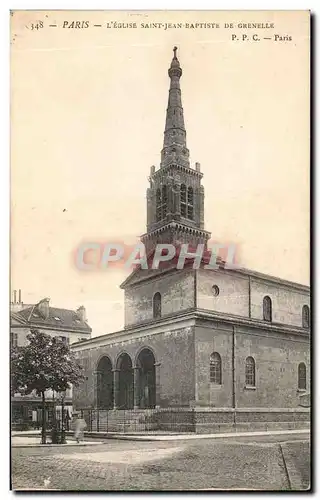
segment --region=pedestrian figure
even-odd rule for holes
[[[81,441],[82,441],[84,436],[84,430],[87,426],[85,421],[84,419],[79,417],[79,415],[76,415],[75,424],[75,437],[78,444],[80,440]]]

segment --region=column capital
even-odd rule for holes
[[[157,367],[161,366],[161,362],[158,362],[153,364],[155,365],[153,366]]]
[[[120,369],[116,368],[111,370],[113,371],[111,372],[120,372]]]

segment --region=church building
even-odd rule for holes
[[[74,406],[78,409],[95,409],[108,410],[109,417],[124,409],[140,411],[150,409],[162,416],[167,411],[176,411],[191,430],[198,432],[212,432],[221,430],[252,429],[306,428],[309,421],[309,408],[301,404],[301,396],[308,396],[310,389],[310,287],[243,268],[228,268],[222,259],[216,268],[210,269],[203,263],[195,270],[192,261],[179,270],[174,262],[158,269],[144,269],[137,267],[121,285],[125,296],[124,329],[72,345],[85,371],[86,380],[74,391]],[[158,243],[171,243],[178,249],[184,242],[195,248],[200,243],[206,246],[212,235],[204,227],[204,188],[202,184],[203,175],[199,164],[190,165],[180,87],[182,71],[175,49],[169,71],[170,84],[160,168],[151,167],[149,187],[147,191],[147,231],[140,237],[150,256]]]

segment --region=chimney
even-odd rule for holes
[[[37,309],[42,317],[45,319],[48,319],[49,315],[49,310],[50,306],[49,305],[50,299],[48,298],[43,298],[38,304]]]
[[[201,163],[197,162],[195,164],[196,171],[198,172],[202,171],[200,169],[200,164]]]
[[[17,292],[15,289],[13,292],[13,304],[16,304],[17,302]]]
[[[155,167],[153,164],[150,168],[150,174],[152,177],[155,173]]]
[[[87,321],[86,314],[86,310],[84,306],[80,306],[77,310],[76,312],[79,318],[82,322],[86,322]]]
[[[22,304],[22,302],[21,289],[19,289],[19,294],[18,298],[19,304]]]

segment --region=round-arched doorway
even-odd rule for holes
[[[139,408],[154,408],[156,404],[156,389],[155,366],[155,360],[153,352],[149,348],[144,348],[139,354],[137,360],[138,378],[137,376],[138,386],[138,392]]]
[[[123,353],[118,360],[117,366],[119,370],[119,409],[129,409],[133,408],[134,402],[134,379],[132,362],[130,357],[127,353]]]
[[[103,356],[100,360],[98,364],[97,371],[97,407],[101,409],[109,409],[113,408],[113,379],[112,364],[110,358],[107,356]]]

